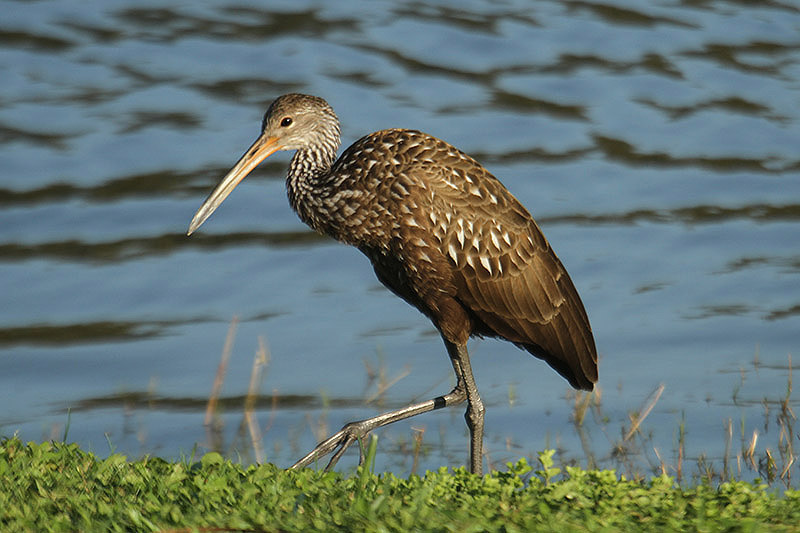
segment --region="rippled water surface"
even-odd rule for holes
[[[345,146],[367,132],[388,127],[412,127],[442,137],[480,160],[530,209],[567,267],[584,300],[600,351],[600,383],[580,432],[573,423],[574,396],[566,383],[544,364],[504,342],[472,342],[474,372],[487,406],[487,460],[493,465],[557,445],[563,459],[623,468],[630,459],[645,471],[662,461],[675,474],[683,441],[687,460],[733,458],[758,430],[757,455],[799,448],[798,431],[778,419],[781,404],[798,412],[800,395],[789,388],[791,357],[800,347],[800,6],[792,1],[532,2],[269,2],[216,1],[199,4],[120,2],[0,2],[0,398],[0,433],[36,440],[64,436],[100,453],[179,455],[197,445],[251,458],[250,436],[237,436],[259,335],[265,337],[270,353],[257,410],[266,460],[289,464],[341,423],[446,392],[452,385],[451,369],[437,334],[425,318],[381,287],[361,253],[308,231],[287,206],[283,181],[289,155],[277,154],[246,180],[195,236],[185,237],[188,221],[213,186],[257,135],[263,110],[279,94],[295,90],[325,97],[341,117]],[[465,464],[467,445],[461,408],[429,414],[381,432],[379,467],[406,474],[412,467],[414,439],[423,436],[418,469]],[[230,320],[241,319],[221,395],[222,441],[207,436],[202,420]],[[661,383],[665,388],[636,436],[620,446],[632,414],[644,409]],[[731,421],[733,448],[725,452],[727,422]]]

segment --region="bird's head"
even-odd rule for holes
[[[263,119],[261,134],[223,179],[196,213],[186,234],[191,235],[216,209],[241,181],[257,166],[270,155],[279,150],[297,150],[318,151],[328,154],[335,154],[339,144],[340,130],[338,118],[331,107],[324,99],[309,95],[290,93],[277,98],[269,107]]]
[[[262,124],[262,137],[273,138],[278,146],[277,150],[292,150],[315,149],[333,144],[338,145],[340,131],[338,118],[329,104],[323,98],[301,94],[286,94],[276,99],[269,107],[264,116]]]

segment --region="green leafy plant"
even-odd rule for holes
[[[435,470],[401,479],[390,473],[374,475],[374,437],[366,447],[364,464],[351,476],[314,470],[286,471],[269,464],[244,466],[213,452],[194,459],[171,462],[149,456],[132,462],[118,453],[102,459],[70,443],[26,443],[11,437],[0,442],[0,531],[270,531],[517,531],[795,531],[800,520],[800,491],[778,492],[761,483],[730,481],[715,487],[707,483],[685,488],[664,474],[645,482],[629,480],[611,470],[585,470],[575,467],[555,468],[551,449],[538,454],[541,467],[534,472],[525,459],[507,465],[507,469],[482,476],[471,475],[464,468]]]

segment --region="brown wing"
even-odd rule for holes
[[[472,334],[505,338],[547,362],[576,388],[591,390],[598,377],[596,349],[587,316],[572,281],[528,211],[479,163],[442,140],[412,130],[384,130],[363,138],[348,150],[355,157],[341,159],[363,162],[366,153],[372,160],[359,179],[369,180],[376,193],[367,214],[357,217],[370,220],[370,241],[353,242],[370,257],[381,282],[430,317],[446,337],[462,343]]]
[[[442,251],[454,268],[453,283],[456,289],[456,298],[476,319],[473,333],[505,338],[544,360],[577,388],[591,390],[597,379],[597,355],[591,328],[583,304],[567,272],[530,214],[502,184],[475,161],[450,147],[445,165],[439,165],[436,174],[427,173],[426,186],[431,189],[433,201],[432,210],[438,220],[433,229]]]

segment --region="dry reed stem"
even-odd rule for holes
[[[752,436],[749,446],[743,451],[743,455],[745,460],[750,462],[752,468],[756,469],[757,467],[755,460],[755,449],[757,444],[758,436],[758,431],[754,429]]]
[[[682,481],[683,475],[683,460],[685,456],[685,419],[683,419],[680,424],[679,429],[678,452],[678,458],[676,472],[676,476],[679,483]]]
[[[658,401],[665,388],[664,384],[662,382],[657,388],[654,394],[652,395],[650,400],[640,414],[636,415],[630,415],[630,419],[632,424],[631,427],[624,436],[623,441],[628,441],[637,431],[642,423],[650,413]]]
[[[377,399],[382,398],[391,387],[410,374],[410,369],[407,365],[403,371],[391,380],[387,381],[386,376],[385,367],[382,366],[378,374],[379,377],[377,387],[375,392],[366,398],[365,403],[369,404]]]
[[[262,372],[268,363],[270,358],[269,352],[264,337],[259,335],[258,339],[259,347],[255,354],[253,364],[248,391],[245,399],[244,416],[249,432],[256,462],[262,464],[264,457],[261,433],[255,416],[254,407],[257,399],[262,377]]]
[[[590,405],[593,393],[578,391],[575,395],[573,410],[573,422],[578,426],[582,425],[587,411]]]
[[[665,462],[662,458],[659,452],[657,447],[653,447],[654,452],[659,462],[659,467],[662,475],[666,476],[668,471],[668,470],[667,466]]]
[[[221,389],[224,379],[229,359],[231,355],[238,323],[238,317],[234,316],[231,321],[226,338],[212,388],[205,415],[204,425],[209,426],[215,413]]]
[[[425,431],[425,427],[418,428],[412,427],[414,444],[413,451],[413,460],[411,470],[411,474],[415,474],[417,472],[420,453],[421,451],[423,439]]]
[[[732,420],[731,418],[728,418],[725,427],[726,433],[725,450],[723,460],[723,481],[728,480],[730,472],[729,469],[729,462],[732,444],[733,435]]]
[[[791,419],[796,420],[796,417],[791,407],[790,403],[790,399],[793,388],[792,371],[792,361],[791,354],[788,354],[788,365],[787,386],[787,390],[786,395],[782,403],[782,410],[789,415]]]
[[[793,465],[795,461],[795,457],[791,455],[786,463],[786,464],[781,472],[780,477],[782,479],[786,479],[789,475],[791,466]]]

